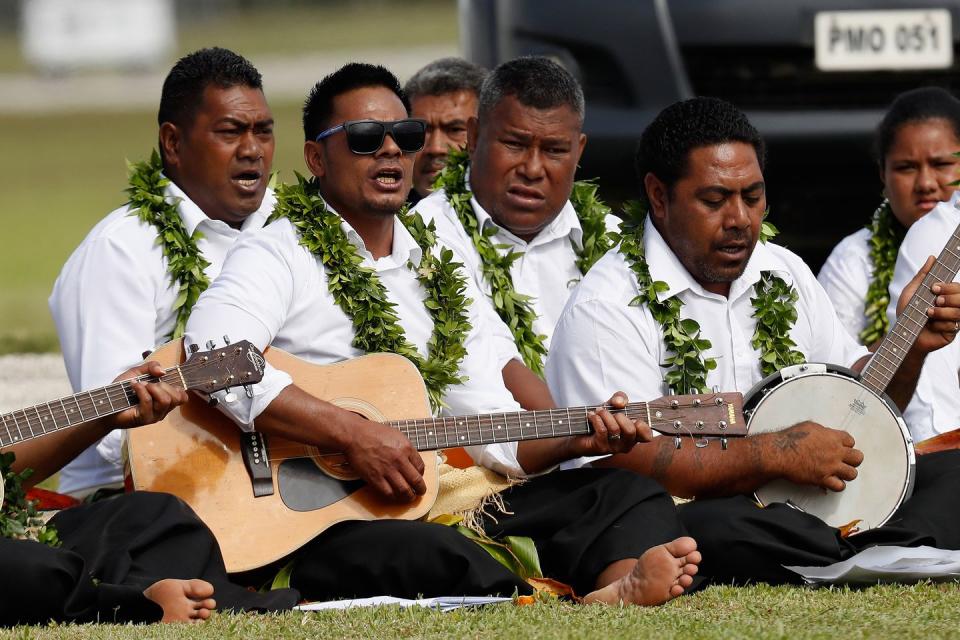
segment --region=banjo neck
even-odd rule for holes
[[[960,269],[960,226],[958,226],[948,240],[933,266],[909,301],[893,327],[881,342],[873,356],[862,372],[860,380],[863,385],[878,394],[883,394],[893,377],[928,320],[926,310],[933,305],[936,296],[931,289],[935,283],[951,282]]]

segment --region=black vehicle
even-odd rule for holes
[[[896,93],[931,84],[955,90],[960,82],[960,61],[956,54],[960,32],[960,0],[929,2],[902,0],[541,0],[460,0],[461,35],[467,58],[489,67],[519,55],[548,55],[564,65],[582,82],[587,102],[586,132],[589,137],[579,177],[600,177],[604,193],[612,200],[636,195],[632,156],[639,134],[661,108],[675,101],[697,95],[722,97],[741,107],[762,133],[770,149],[766,174],[772,221],[782,229],[780,241],[801,254],[816,270],[836,241],[865,223],[880,199],[881,186],[871,148],[873,130]]]

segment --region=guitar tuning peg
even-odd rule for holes
[[[668,391],[668,395],[671,396],[672,396],[676,395],[676,391],[672,388],[671,387]]]
[[[727,450],[728,448],[728,439],[725,437],[721,437],[720,440],[722,450]]]
[[[194,354],[198,352],[200,348],[199,345],[195,344],[190,344],[188,347],[188,351],[192,354]]]
[[[213,396],[210,396],[207,400],[207,404],[211,407],[216,407],[219,403],[219,399]]]
[[[674,441],[674,445],[676,450],[677,450],[681,449],[682,441],[680,437],[679,436],[675,436]]]
[[[216,347],[216,343],[212,340],[208,340],[206,344],[206,348],[209,350],[212,350]]]
[[[237,400],[237,395],[233,392],[228,390],[227,388],[227,392],[224,397],[224,403],[231,404]]]
[[[712,393],[717,394],[721,393],[720,392],[720,388],[718,385],[714,385],[713,387],[712,385]]]
[[[223,336],[223,340],[225,345],[229,345],[231,342],[228,336],[226,334]]]
[[[709,445],[709,441],[706,438],[702,437],[695,441],[695,444],[696,448],[705,448]]]
[[[249,399],[253,399],[253,391],[251,386],[249,385],[243,385],[246,397]]]

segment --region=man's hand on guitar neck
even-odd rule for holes
[[[631,421],[623,412],[611,413],[606,406],[621,409],[627,405],[629,398],[622,392],[616,392],[604,407],[600,407],[588,414],[588,420],[593,430],[591,434],[541,440],[532,440],[519,443],[516,457],[527,473],[538,473],[569,460],[587,456],[598,456],[629,452],[638,443],[649,442],[654,438],[650,427],[639,420]]]
[[[896,372],[887,388],[887,393],[903,412],[915,391],[920,372],[927,354],[942,348],[954,341],[960,328],[960,282],[935,283],[931,289],[936,296],[933,301],[933,306],[926,310],[927,321],[916,338],[907,356]],[[904,289],[898,300],[897,310],[898,318],[902,315],[911,299],[935,264],[935,258],[930,256],[919,271]]]
[[[186,391],[161,382],[144,383],[136,382],[130,384],[138,399],[138,404],[119,413],[94,420],[16,444],[8,449],[16,454],[14,469],[19,472],[28,467],[34,471],[26,484],[32,486],[52,475],[86,449],[115,428],[125,429],[142,426],[162,420],[170,411],[186,402],[189,396]],[[117,377],[114,383],[145,375],[150,375],[159,379],[165,371],[158,362],[150,361],[132,368]]]

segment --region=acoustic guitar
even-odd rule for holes
[[[385,502],[352,471],[344,457],[281,438],[244,432],[217,410],[201,402],[191,402],[171,412],[164,421],[128,432],[130,469],[135,489],[173,493],[189,504],[213,532],[220,545],[228,572],[255,569],[288,555],[331,526],[342,521],[392,518],[417,519],[428,513],[438,494],[438,458],[435,449],[591,433],[587,417],[590,407],[431,418],[424,384],[413,363],[396,354],[373,354],[331,365],[313,365],[278,349],[269,348],[265,357],[273,366],[290,374],[299,387],[319,398],[400,430],[423,455],[427,493],[408,505]],[[671,436],[730,437],[746,435],[740,393],[669,397],[647,403],[631,403],[623,411],[632,419],[642,419],[657,431]],[[177,363],[184,357],[180,343],[170,343],[151,356],[162,362]],[[249,359],[261,357],[250,346]]]
[[[236,384],[253,384],[262,380],[262,366],[258,369],[247,357],[249,343],[241,342],[224,349],[196,354],[198,358],[182,365],[175,362],[166,368],[161,378],[145,375],[113,383],[109,385],[0,415],[0,450],[22,442],[38,438],[103,417],[118,413],[139,404],[139,399],[132,387],[133,382],[153,382],[162,381],[174,387],[211,393]],[[0,480],[0,504],[4,495],[4,485]]]

